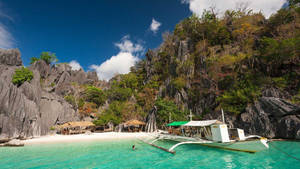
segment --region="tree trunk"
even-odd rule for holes
[[[146,132],[153,132],[157,130],[156,119],[157,112],[157,108],[155,105],[150,111],[147,116],[146,121],[147,123],[145,129]]]

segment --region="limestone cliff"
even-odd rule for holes
[[[67,93],[73,90],[71,83],[74,82],[82,84],[93,83],[98,80],[95,73],[86,73],[82,70],[76,71],[72,71],[70,66],[66,64],[62,64],[53,66],[52,67],[41,60],[28,67],[33,72],[34,77],[30,82],[26,82],[18,87],[11,83],[12,77],[16,69],[22,66],[22,63],[19,50],[17,49],[12,49],[8,50],[0,49],[0,139],[15,138],[25,138],[46,135],[52,126],[66,122],[79,120],[79,116],[77,110],[64,100],[63,96]]]

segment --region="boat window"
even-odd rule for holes
[[[229,136],[230,140],[238,140],[239,139],[238,132],[236,128],[232,129],[228,129]]]

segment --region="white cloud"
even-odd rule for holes
[[[8,15],[7,15],[3,12],[3,8],[4,8],[2,3],[0,1],[0,20],[1,18],[0,25],[0,48],[12,48],[14,45],[14,39],[12,35],[8,30],[6,26],[2,24],[2,20],[5,19],[10,21],[13,22],[13,18]]]
[[[253,9],[253,12],[259,12],[261,11],[267,18],[271,16],[272,13],[274,13],[281,8],[286,1],[287,0],[182,0],[182,3],[188,3],[189,5],[189,9],[194,13],[200,16],[201,16],[203,12],[205,9],[209,9],[210,7],[214,7],[218,10],[220,10],[221,14],[228,9],[235,9],[238,5],[243,4],[247,4],[249,9]]]
[[[82,67],[81,66],[77,61],[73,60],[68,64],[71,66],[71,70],[76,70],[76,71],[81,69]]]
[[[14,40],[11,34],[9,33],[11,32],[8,32],[5,26],[1,24],[0,25],[0,48],[12,48],[14,45]]]
[[[144,50],[142,46],[143,45],[138,44],[134,44],[128,39],[130,38],[129,35],[127,35],[122,38],[120,43],[115,43],[115,47],[116,45],[120,50],[121,52],[125,52],[134,53],[139,52]]]
[[[126,37],[123,37],[120,43],[116,43],[115,45],[120,49],[120,52],[116,55],[107,60],[100,65],[91,65],[90,68],[96,71],[99,79],[109,81],[114,75],[119,74],[125,74],[130,72],[130,67],[134,66],[134,65],[139,59],[137,55],[145,50],[141,44],[136,44],[132,43],[129,39],[129,36],[124,36]]]
[[[155,33],[156,33],[161,25],[161,23],[157,21],[156,21],[153,17],[152,22],[150,26],[150,30],[154,32]]]

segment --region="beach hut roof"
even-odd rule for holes
[[[70,122],[64,123],[64,124],[59,126],[60,128],[73,127],[86,127],[95,126],[92,122],[86,121],[78,121],[76,122]]]
[[[172,122],[166,125],[169,126],[180,126],[185,124],[189,122],[187,121],[176,121]]]
[[[125,125],[131,126],[132,125],[145,125],[147,124],[143,122],[138,120],[131,120],[126,122],[125,121]]]
[[[223,124],[223,123],[217,120],[205,120],[201,121],[190,121],[182,126],[189,126],[194,127],[192,126],[197,126],[201,127],[208,126],[215,124]]]

